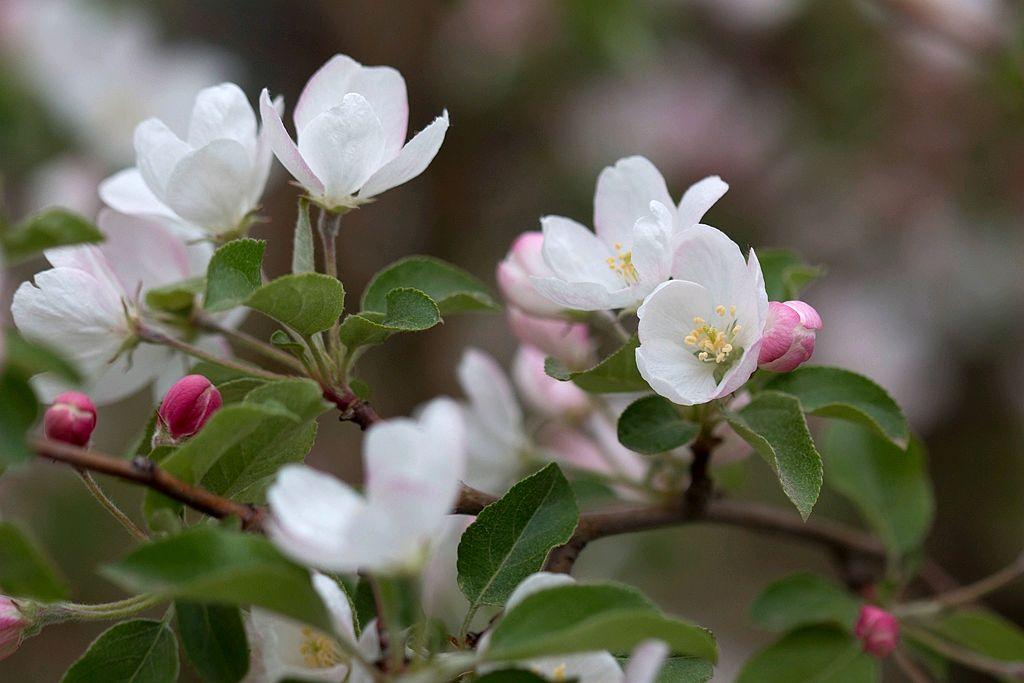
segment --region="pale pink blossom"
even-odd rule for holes
[[[25,636],[26,631],[30,625],[30,621],[21,610],[17,602],[6,596],[0,596],[0,661],[13,654],[17,650]]]
[[[585,369],[594,363],[594,345],[591,340],[588,326],[583,323],[575,323],[562,319],[538,318],[511,306],[507,310],[507,319],[510,329],[520,341],[562,361],[572,369]]]
[[[496,277],[499,288],[506,301],[533,316],[553,317],[558,315],[564,310],[562,306],[552,301],[538,292],[531,281],[531,277],[553,277],[554,273],[544,260],[542,250],[544,238],[540,231],[528,231],[519,235],[513,243],[506,257],[497,265]]]
[[[513,362],[512,375],[519,393],[531,408],[548,417],[568,417],[585,414],[590,410],[590,402],[587,393],[571,382],[559,381],[546,374],[544,366],[546,357],[541,350],[524,344],[518,350]]]
[[[761,369],[777,372],[790,372],[811,358],[815,346],[816,332],[822,328],[822,320],[814,308],[802,301],[773,302],[769,302],[769,309],[758,359],[758,364]]]

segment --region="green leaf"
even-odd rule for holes
[[[578,521],[579,511],[572,490],[558,466],[553,463],[513,486],[502,498],[485,507],[462,535],[458,548],[458,583],[473,607],[483,604],[502,605],[523,578],[541,569],[551,549],[567,542],[571,537]]]
[[[261,240],[245,238],[229,242],[218,248],[213,255],[207,267],[206,287],[203,307],[209,311],[225,311],[243,304],[261,287],[261,269],[266,243]]]
[[[506,661],[597,650],[608,650],[615,654],[626,654],[640,643],[653,638],[664,641],[674,654],[692,656],[714,662],[717,656],[715,640],[710,631],[689,623],[664,616],[647,598],[633,588],[617,584],[572,584],[542,590],[530,595],[505,614],[494,629],[486,656],[492,661]]]
[[[586,391],[593,393],[617,393],[650,391],[650,387],[640,374],[636,366],[635,351],[639,344],[637,336],[633,335],[622,347],[590,369],[573,373],[561,362],[553,358],[548,358],[545,363],[545,370],[548,375],[561,381],[572,381]]]
[[[25,438],[26,432],[35,422],[39,414],[39,404],[26,376],[11,367],[0,369],[0,473],[12,465],[30,460],[33,456],[27,445]]]
[[[798,573],[780,580],[768,586],[755,600],[751,607],[751,617],[762,628],[773,631],[789,631],[799,627],[818,624],[829,624],[851,632],[859,613],[860,602],[839,586],[819,576],[808,573]]]
[[[825,274],[825,269],[820,266],[814,266],[804,263],[801,257],[792,251],[777,249],[758,249],[757,255],[764,277],[769,300],[782,301],[798,299],[801,292],[807,285]]]
[[[934,501],[926,467],[925,451],[919,440],[913,439],[905,451],[870,431],[852,424],[838,423],[831,426],[824,442],[823,452],[826,460],[825,479],[828,486],[853,502],[865,520],[878,534],[893,554],[903,555],[920,547],[930,527],[934,513]]]
[[[248,673],[250,652],[242,617],[238,607],[197,603],[179,600],[174,604],[182,646],[188,660],[203,680],[209,683],[237,683]]]
[[[271,335],[270,340],[271,344],[278,348],[284,350],[301,359],[305,355],[306,347],[302,344],[296,341],[283,330],[275,330]]]
[[[307,337],[331,327],[344,310],[345,291],[341,283],[336,279],[324,274],[310,272],[283,276],[274,280],[257,290],[247,301],[247,305],[290,327],[302,336]]]
[[[103,568],[101,573],[125,589],[134,592],[150,592],[163,596],[217,604],[261,607],[328,632],[333,631],[330,617],[312,585],[308,570],[286,560],[265,537],[209,526],[201,526],[141,546],[117,563]]]
[[[298,204],[297,220],[293,240],[292,273],[315,272],[315,260],[312,231],[309,214],[309,201],[305,197],[299,199]]]
[[[103,242],[104,236],[93,224],[81,216],[64,209],[52,208],[32,216],[11,231],[0,233],[0,238],[6,259],[13,263],[36,255],[47,249],[86,243]]]
[[[178,680],[179,665],[177,644],[174,634],[168,626],[162,622],[149,620],[132,620],[117,624],[104,632],[92,643],[86,653],[69,668],[62,679],[62,683],[173,683]]]
[[[726,418],[735,431],[761,455],[776,471],[783,490],[799,511],[803,519],[807,519],[818,497],[822,482],[822,462],[809,433],[799,400],[791,396],[773,391],[766,391],[756,395],[750,403],[735,413],[727,413]]]
[[[400,260],[388,266],[376,274],[365,289],[361,302],[362,311],[385,312],[389,310],[387,298],[392,290],[404,288],[412,288],[423,292],[437,304],[441,315],[464,312],[500,310],[501,306],[483,283],[464,271],[446,262],[427,256],[412,256]]]
[[[46,601],[53,601],[67,598],[67,589],[64,583],[58,576],[52,564],[32,542],[16,527],[8,522],[0,522],[0,591],[7,595],[30,598]]]
[[[5,341],[5,359],[6,367],[16,371],[26,378],[45,372],[50,373],[75,385],[81,381],[81,375],[76,368],[48,345],[24,339],[14,328],[4,331]]]
[[[435,302],[421,291],[410,288],[393,289],[386,296],[386,312],[369,311],[347,316],[340,326],[340,340],[350,350],[363,346],[381,343],[394,334],[401,332],[409,332],[426,330],[441,322],[440,312]]]
[[[693,657],[673,657],[666,660],[657,678],[655,683],[705,683],[713,678],[714,672],[711,663],[705,660]]]
[[[145,303],[148,308],[175,314],[187,313],[193,308],[196,296],[206,290],[207,282],[205,277],[194,277],[161,287],[148,290],[145,296]]]
[[[850,635],[838,629],[826,627],[808,627],[790,633],[755,654],[746,664],[737,678],[737,683],[790,683],[797,681],[812,683],[870,683],[881,679],[877,660],[863,652],[859,642]]]
[[[617,429],[619,442],[625,447],[637,452],[652,455],[672,450],[689,442],[698,434],[699,426],[684,419],[675,405],[663,397],[655,395],[641,398],[629,405],[619,418]]]
[[[764,388],[793,395],[800,399],[803,410],[814,415],[836,418],[854,422],[874,430],[892,441],[901,448],[906,448],[909,441],[909,430],[906,419],[898,405],[883,388],[864,376],[839,368],[815,366],[803,366],[789,373],[779,375],[770,380]]]
[[[968,608],[947,614],[928,624],[928,629],[937,635],[987,657],[1003,661],[1024,662],[1024,631],[1016,624],[992,611],[981,608]]]

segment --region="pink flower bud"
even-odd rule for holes
[[[20,646],[27,628],[31,625],[30,621],[21,610],[16,602],[7,596],[0,596],[0,661],[12,654]]]
[[[166,394],[158,411],[158,415],[161,429],[175,441],[189,437],[197,433],[209,419],[222,405],[222,397],[216,387],[203,375],[188,375],[177,381]]]
[[[544,260],[542,254],[543,234],[538,231],[523,232],[513,243],[505,259],[498,264],[496,276],[498,284],[504,298],[513,305],[532,315],[547,317],[557,316],[563,308],[537,292],[530,280],[530,276],[547,277],[555,275]]]
[[[593,356],[594,350],[590,339],[588,327],[582,323],[572,323],[561,319],[541,318],[529,315],[514,307],[507,307],[507,321],[512,331],[520,341],[562,361],[572,369],[582,369],[591,365],[594,360]]]
[[[54,403],[46,410],[44,417],[44,433],[47,438],[79,446],[84,446],[88,443],[97,422],[96,408],[90,398],[84,393],[73,391],[69,391],[59,395],[54,399]]]
[[[809,359],[813,354],[817,330],[822,329],[822,320],[813,307],[801,301],[776,302],[769,302],[769,309],[758,360],[760,368],[775,372],[790,372]]]
[[[528,404],[541,413],[548,416],[577,415],[586,413],[590,408],[589,398],[585,392],[573,383],[559,381],[547,375],[544,368],[545,354],[538,349],[528,346],[521,346],[514,359],[512,373],[516,386],[523,398]]]
[[[899,638],[899,622],[892,614],[878,607],[866,605],[861,608],[854,630],[855,635],[862,643],[864,651],[876,657],[881,658],[887,657],[896,648]]]

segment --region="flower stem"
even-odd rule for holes
[[[292,376],[275,373],[244,362],[229,360],[207,352],[195,346],[155,329],[140,326],[138,330],[139,338],[146,342],[168,346],[194,357],[242,373],[272,381],[290,378]]]
[[[340,231],[341,218],[344,212],[340,211],[330,212],[329,216],[327,210],[321,209],[318,219],[318,231],[321,238],[324,261],[324,266],[326,274],[338,280],[337,257],[337,237]],[[340,318],[331,325],[328,337],[328,350],[336,368],[341,368]],[[340,376],[339,381],[344,382],[346,378]]]
[[[93,496],[129,534],[138,540],[145,541],[149,539],[148,535],[129,518],[103,491],[97,482],[87,470],[76,467],[76,471],[88,490]]]
[[[151,594],[141,594],[119,601],[105,603],[89,604],[66,602],[59,602],[40,606],[40,622],[43,626],[70,621],[92,621],[115,620],[134,615],[162,602],[166,598]]]
[[[957,606],[974,602],[1016,580],[1024,575],[1024,553],[1021,553],[1014,562],[1000,570],[972,584],[943,593],[929,600],[909,603],[896,607],[893,612],[898,616],[926,616]]]
[[[603,329],[612,333],[619,341],[624,343],[629,340],[631,335],[624,327],[621,322],[615,315],[608,311],[598,311],[590,318],[595,324]]]
[[[986,673],[992,674],[998,678],[1009,677],[1015,678],[1024,676],[1024,663],[997,660],[977,653],[945,640],[924,629],[904,624],[903,627],[907,634],[927,647],[952,660],[964,665]]]
[[[244,347],[280,364],[299,372],[305,372],[305,368],[299,360],[287,353],[244,332],[226,326],[206,316],[196,316],[193,321],[199,328],[222,335]]]

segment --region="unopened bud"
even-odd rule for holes
[[[44,433],[47,438],[79,446],[85,446],[89,441],[97,422],[96,408],[90,398],[85,393],[70,391],[58,395],[51,406],[46,411],[44,417]]]
[[[582,415],[589,411],[591,406],[589,397],[584,391],[571,382],[562,382],[547,375],[545,371],[545,354],[535,348],[528,346],[521,346],[514,359],[512,373],[516,386],[526,402],[544,415],[553,416]]]
[[[822,319],[812,306],[800,301],[777,302],[773,301],[770,305],[758,360],[759,368],[775,372],[790,372],[811,358],[815,347],[816,331],[822,329]]]
[[[504,260],[500,262],[497,268],[496,278],[503,297],[511,304],[532,315],[547,317],[556,316],[562,311],[562,307],[543,296],[535,289],[530,279],[532,277],[549,277],[555,275],[542,257],[543,234],[538,231],[523,232],[513,243]]]
[[[30,621],[19,607],[18,603],[6,596],[0,596],[0,660],[4,659],[17,650],[25,636],[27,629],[32,625]]]
[[[887,657],[896,648],[899,638],[899,622],[892,614],[878,607],[870,605],[865,605],[861,609],[854,631],[856,637],[861,641],[864,651],[876,657],[881,658]]]
[[[177,381],[166,394],[158,411],[159,427],[162,432],[169,436],[173,442],[190,437],[197,433],[209,419],[222,405],[222,397],[216,387],[203,375],[188,375]]]
[[[507,309],[507,318],[510,329],[520,341],[562,361],[572,369],[585,369],[594,363],[594,347],[590,339],[588,327],[582,323],[573,323],[566,320],[531,316],[510,305]]]

